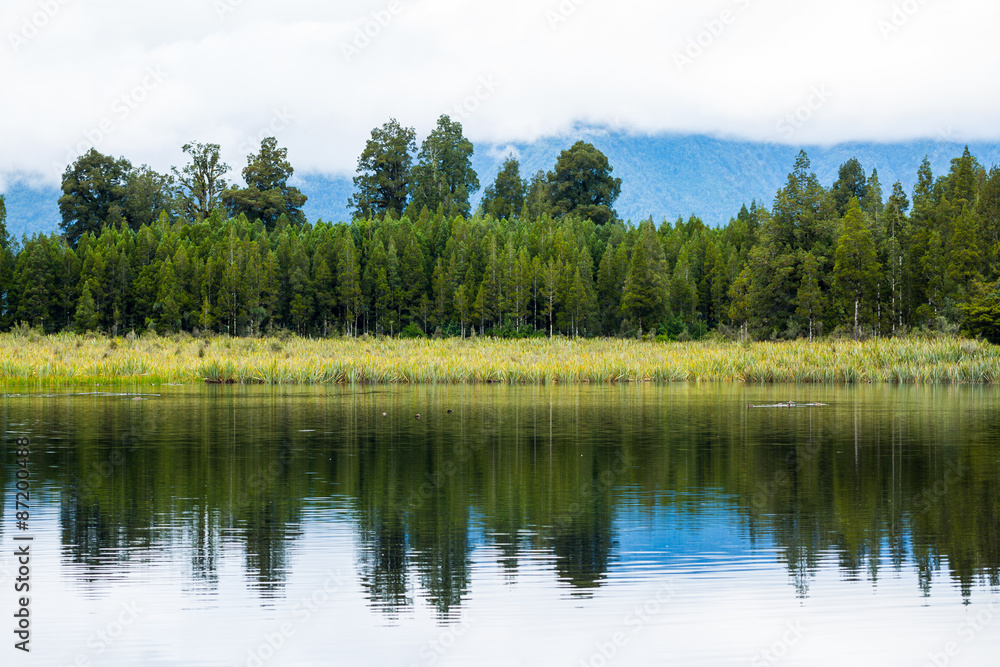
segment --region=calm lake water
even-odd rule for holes
[[[143,387],[146,401],[118,395],[7,393],[2,400],[3,428],[0,610],[4,623],[3,665],[240,665],[541,665],[994,665],[1000,652],[1000,390],[969,387],[755,387],[695,384],[663,386],[561,387]],[[14,551],[30,535],[30,654],[15,650],[12,615],[18,608]],[[29,530],[15,526],[16,436],[31,437]],[[825,406],[747,409],[789,399]]]

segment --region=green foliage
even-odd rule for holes
[[[266,138],[243,172],[248,188],[218,190],[224,170],[214,144],[185,146],[192,162],[180,172],[181,200],[174,200],[175,179],[90,151],[67,171],[60,206],[71,214],[65,237],[36,236],[12,245],[3,230],[3,201],[0,197],[0,330],[20,321],[45,331],[98,329],[114,335],[147,329],[255,336],[279,330],[311,336],[398,335],[410,325],[438,337],[488,332],[498,336],[635,336],[640,330],[664,340],[698,339],[713,330],[747,339],[787,339],[840,331],[848,336],[897,334],[917,329],[947,334],[963,322],[966,331],[987,335],[992,301],[983,296],[982,281],[997,281],[1000,252],[1000,170],[984,171],[967,151],[953,162],[951,172],[935,179],[925,160],[911,202],[897,182],[884,203],[877,172],[866,178],[859,162],[848,161],[830,191],[821,185],[802,151],[770,210],[753,202],[721,228],[706,227],[696,216],[656,225],[651,219],[634,226],[614,219],[612,205],[620,185],[601,153],[582,141],[562,153],[553,173],[538,172],[526,184],[515,159],[508,159],[484,195],[482,214],[467,216],[468,195],[477,184],[468,162],[472,149],[457,124],[444,117],[424,144],[418,171],[424,201],[409,202],[414,135],[393,121],[375,131],[359,163],[356,218],[349,223],[305,222],[296,190],[287,186],[292,170],[284,150]],[[838,216],[838,196],[862,192],[848,200],[843,217]],[[182,203],[191,219],[176,217]],[[224,193],[229,212],[217,204]]]
[[[62,219],[61,226],[68,242],[74,247],[82,235],[87,232],[97,234],[109,218],[121,219],[127,187],[127,181],[132,167],[130,162],[124,158],[115,159],[100,153],[95,149],[91,149],[67,167],[62,177],[62,194],[58,202]]]
[[[179,213],[175,182],[172,176],[160,174],[146,165],[142,166],[129,172],[126,177],[124,200],[121,206],[121,211],[131,228],[137,231],[144,226],[152,226],[165,214],[168,220],[173,218]]]
[[[808,322],[809,339],[813,340],[816,324],[824,308],[824,301],[819,282],[819,263],[811,251],[804,260],[802,268],[802,279],[795,300],[797,314]]]
[[[623,289],[621,310],[624,315],[630,319],[638,326],[643,326],[643,321],[648,326],[655,324],[666,314],[667,308],[666,265],[662,247],[650,222],[640,224],[641,234],[633,251]]]
[[[228,186],[224,176],[231,168],[221,160],[220,145],[211,143],[205,144],[193,142],[184,145],[181,150],[189,156],[189,162],[181,169],[173,168],[173,173],[181,188],[180,201],[183,212],[191,220],[199,221],[205,219],[222,204],[222,196]]]
[[[413,183],[411,207],[417,211],[426,208],[432,211],[442,208],[449,216],[459,215],[468,216],[470,211],[469,197],[480,188],[479,180],[471,164],[471,158],[474,152],[473,143],[463,136],[462,124],[443,114],[438,120],[437,126],[422,143],[417,165],[413,169],[412,179]]]
[[[558,215],[568,215],[573,214],[601,225],[618,218],[613,206],[621,191],[621,179],[612,176],[613,168],[604,154],[590,143],[578,141],[570,149],[562,151],[552,172],[548,176],[550,191],[549,195],[554,213]]]
[[[349,201],[349,206],[353,209],[356,218],[369,219],[383,216],[390,211],[400,214],[406,206],[411,186],[411,169],[413,154],[416,149],[414,128],[403,128],[394,117],[381,127],[373,129],[359,160],[354,183],[356,192]]]
[[[425,338],[426,337],[423,331],[416,324],[410,323],[400,331],[400,338],[405,339]]]
[[[864,202],[868,193],[868,186],[865,172],[859,161],[853,157],[841,165],[838,171],[838,178],[831,190],[831,195],[833,199],[836,215],[843,217],[847,212],[851,199],[856,199],[860,202]]]
[[[77,305],[75,316],[75,323],[77,331],[83,333],[96,330],[98,323],[98,316],[89,283],[85,283]]]
[[[295,172],[287,160],[287,148],[278,148],[275,137],[269,137],[262,140],[259,154],[250,154],[242,174],[247,187],[242,189],[232,188],[223,193],[222,198],[232,218],[244,214],[248,220],[261,220],[267,229],[273,229],[283,214],[292,224],[303,224],[306,220],[301,208],[308,199],[299,189],[287,183]]]
[[[849,315],[853,313],[855,339],[860,337],[862,324],[871,321],[874,303],[872,297],[878,282],[881,269],[873,243],[871,231],[867,226],[857,198],[852,198],[843,221],[843,229],[837,244],[834,271],[834,283],[841,309]]]
[[[993,344],[1000,345],[1000,281],[987,284],[977,282],[973,288],[973,295],[961,308],[965,316],[962,325],[962,332],[970,336],[981,337]]]
[[[525,204],[528,188],[527,182],[521,178],[519,162],[514,156],[506,158],[494,182],[485,189],[481,205],[484,213],[499,219],[507,219],[518,216]]]

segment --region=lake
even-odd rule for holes
[[[666,385],[512,387],[499,385],[390,387],[148,386],[100,393],[12,390],[3,397],[1,610],[6,621],[3,665],[164,665],[248,667],[287,665],[566,665],[987,665],[1000,656],[1000,390],[991,387]],[[30,544],[29,654],[14,648],[20,599],[16,550]],[[16,485],[21,468],[28,469],[30,519],[19,529]],[[19,464],[17,437],[31,438],[26,464]],[[747,408],[790,400],[815,406]]]

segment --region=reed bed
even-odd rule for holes
[[[72,385],[193,383],[290,384],[319,383],[372,384],[489,383],[530,384],[652,382],[831,383],[958,383],[991,384],[1000,381],[1000,347],[966,339],[883,339],[858,343],[841,341],[760,343],[701,342],[671,343],[614,339],[546,339],[506,340],[484,339],[404,340],[383,338],[285,339],[194,338],[188,335],[115,338],[66,334],[43,336],[0,333],[0,384],[13,385],[68,384]]]

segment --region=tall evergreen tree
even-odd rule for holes
[[[977,205],[977,212],[981,223],[980,231],[987,276],[992,280],[1000,276],[1000,167],[994,166],[984,180],[980,190]]]
[[[630,261],[621,299],[621,311],[636,327],[648,329],[656,326],[662,318],[667,315],[668,302],[667,271],[662,246],[651,222],[647,221],[640,225]]]
[[[950,283],[958,290],[957,298],[961,300],[966,297],[973,281],[982,280],[982,255],[979,248],[979,228],[978,221],[968,205],[963,204],[961,212],[955,222],[948,249],[948,261],[946,269]]]
[[[218,207],[222,204],[222,196],[228,186],[224,175],[231,169],[222,159],[219,144],[192,142],[184,145],[181,150],[189,156],[189,162],[181,169],[173,168],[173,174],[181,188],[180,199],[183,210],[190,220],[199,221],[206,219]]]
[[[446,115],[442,115],[438,120],[437,126],[422,143],[417,165],[413,168],[412,207],[418,211],[424,207],[433,211],[441,207],[446,214],[468,216],[470,211],[469,197],[480,188],[479,179],[471,164],[471,159],[474,152],[473,144],[463,134],[461,122],[453,121]]]
[[[313,320],[314,310],[314,291],[311,276],[311,266],[304,239],[300,237],[296,243],[292,254],[289,280],[293,297],[289,305],[289,315],[291,323],[300,334],[307,332]],[[359,264],[355,256],[357,252],[352,250],[350,260],[350,277],[353,281],[351,293],[349,294],[351,313],[351,318],[355,320],[360,313]],[[345,245],[354,248],[353,242],[348,241]]]
[[[837,216],[842,217],[846,214],[851,199],[855,198],[864,203],[866,199],[868,187],[864,169],[858,160],[852,157],[848,161],[841,165],[838,171],[838,178],[831,191]]]
[[[172,176],[158,173],[145,164],[128,172],[125,178],[124,189],[124,199],[120,206],[122,213],[132,230],[138,231],[141,227],[154,225],[162,215],[166,214],[168,219],[173,219],[178,212],[178,203],[176,197],[176,185]]]
[[[338,258],[336,279],[338,296],[338,303],[345,326],[345,333],[349,336],[357,335],[357,321],[360,314],[362,293],[360,283],[360,263],[357,251],[349,231],[345,228],[340,228],[335,244],[335,253]]]
[[[355,218],[368,218],[381,217],[391,210],[398,214],[406,207],[411,186],[413,154],[416,150],[415,129],[402,127],[394,117],[379,128],[374,128],[358,161],[357,174],[354,178],[355,194],[349,199],[349,207],[353,209]]]
[[[612,176],[613,168],[604,154],[590,143],[578,141],[569,149],[562,151],[552,172],[548,176],[551,204],[556,215],[576,215],[602,225],[618,218],[613,206],[621,191],[621,179]]]
[[[819,284],[819,263],[814,255],[810,251],[803,262],[802,279],[795,300],[797,308],[796,313],[808,322],[809,341],[813,341],[817,322],[824,309],[823,297]]]
[[[157,314],[157,327],[159,331],[169,333],[179,330],[182,324],[181,299],[179,295],[179,288],[172,260],[168,259],[160,265],[158,280],[159,285],[154,310]]]
[[[268,137],[262,140],[259,153],[249,155],[242,175],[246,184],[245,188],[230,188],[221,195],[232,218],[244,214],[248,220],[261,220],[267,229],[273,229],[281,215],[285,215],[292,224],[301,224],[306,221],[302,209],[308,198],[297,188],[288,183],[295,171],[287,159],[287,148],[279,148],[275,137]]]
[[[113,214],[120,216],[125,203],[127,182],[132,166],[124,157],[116,159],[102,154],[95,149],[91,149],[66,168],[62,178],[62,194],[58,202],[62,220],[60,224],[71,247],[75,247],[80,237],[88,231],[96,235]]]
[[[538,220],[547,215],[551,215],[553,211],[552,189],[549,177],[543,170],[539,170],[531,178],[527,188],[524,207],[520,215],[524,219],[533,221]]]
[[[528,183],[520,177],[519,161],[514,156],[509,156],[504,161],[494,182],[485,189],[481,205],[483,212],[498,219],[511,219],[519,215],[524,206],[528,190]]]
[[[853,310],[854,333],[855,340],[861,337],[861,324],[871,317],[872,296],[876,287],[880,269],[871,232],[866,223],[857,198],[852,198],[843,221],[843,229],[837,244],[834,271],[834,285],[840,297],[842,308],[849,313]]]
[[[95,303],[90,287],[89,281],[84,284],[75,315],[75,323],[78,332],[83,333],[96,330],[98,325],[98,316]]]
[[[11,244],[11,239],[6,224],[7,213],[4,194],[0,194],[0,248],[9,249]]]
[[[7,214],[4,197],[0,193],[0,327],[5,328],[12,324],[13,310],[16,306],[15,302],[16,292],[13,282],[15,262],[15,257],[12,251],[11,238],[6,225]]]

